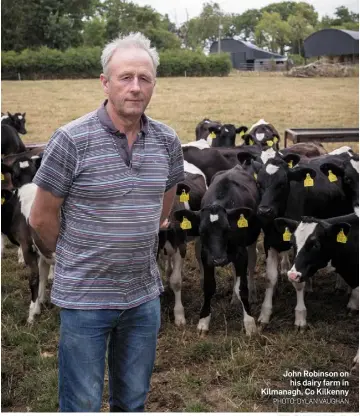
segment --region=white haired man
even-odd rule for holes
[[[103,391],[106,351],[108,356],[110,411],[143,411],[148,391],[155,358],[157,338],[160,325],[160,294],[163,289],[156,261],[159,225],[165,223],[171,209],[176,191],[176,184],[184,178],[183,157],[180,141],[173,129],[143,114],[153,94],[159,60],[156,50],[150,47],[150,41],[139,32],[113,41],[104,48],[101,58],[103,69],[100,79],[107,99],[100,108],[58,129],[47,145],[41,166],[34,180],[38,187],[30,216],[30,224],[48,247],[56,252],[55,273],[51,296],[52,302],[61,308],[61,319],[59,349],[59,402],[61,412],[100,412]]]

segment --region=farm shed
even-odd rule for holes
[[[287,57],[271,52],[266,51],[247,41],[242,41],[229,38],[220,39],[220,46],[221,52],[226,52],[230,54],[233,67],[240,70],[281,70],[286,69],[287,61]],[[218,41],[214,41],[210,48],[210,53],[218,53]]]
[[[337,57],[340,62],[358,62],[359,56],[359,32],[355,31],[339,29],[324,29],[316,32],[307,37],[304,41],[305,58],[326,56],[327,57]]]

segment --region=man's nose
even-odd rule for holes
[[[139,80],[137,77],[134,77],[131,84],[131,91],[136,92],[140,91],[140,87]]]

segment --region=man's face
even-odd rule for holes
[[[100,78],[105,92],[108,96],[110,102],[120,116],[127,117],[138,117],[143,114],[151,98],[155,84],[155,73],[152,61],[147,52],[141,49],[133,48],[128,49],[116,50],[108,65],[108,75],[101,74]]]

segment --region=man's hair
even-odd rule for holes
[[[155,74],[159,63],[159,57],[158,53],[155,48],[151,48],[150,40],[141,33],[137,32],[138,33],[130,33],[129,35],[121,37],[120,36],[109,43],[105,46],[102,52],[101,59],[102,66],[104,75],[108,76],[108,65],[112,57],[116,50],[122,49],[135,48],[142,49],[148,53],[153,63]]]

